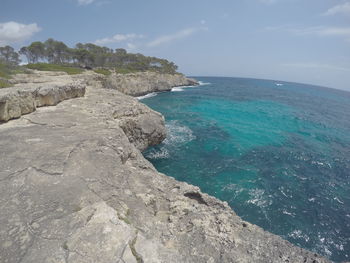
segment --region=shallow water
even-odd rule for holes
[[[163,93],[140,100],[165,116],[168,136],[162,144],[147,150],[144,154],[155,166],[158,170],[177,179],[199,186],[201,190],[228,202],[239,216],[298,245],[326,256],[336,261],[350,260],[350,93],[346,92],[302,84],[264,80],[232,78],[196,78],[206,85],[176,89],[171,92]]]

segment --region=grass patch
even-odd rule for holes
[[[0,78],[9,79],[11,78],[12,71],[8,65],[0,63]]]
[[[116,73],[121,74],[126,74],[140,72],[140,70],[131,69],[127,68],[115,68]]]
[[[83,72],[85,70],[78,68],[69,66],[53,64],[43,63],[37,63],[35,64],[30,64],[26,65],[27,68],[42,71],[56,71],[65,72],[70,75],[79,74]]]
[[[2,88],[6,88],[11,86],[12,85],[7,82],[8,81],[2,80],[0,78],[0,90]]]
[[[12,75],[18,73],[18,71],[21,71],[21,68],[17,66],[13,66],[1,63],[0,64],[0,88],[6,88],[12,86],[12,84],[10,84],[8,80],[12,78]]]
[[[23,66],[19,66],[13,69],[11,74],[31,74],[32,72],[27,68]]]
[[[64,250],[68,250],[68,243],[66,240],[62,245],[62,247]]]
[[[120,217],[119,219],[125,222],[126,224],[131,225],[131,221],[126,217]]]
[[[129,224],[130,226],[131,222],[128,217],[129,217],[130,213],[130,209],[128,208],[126,212],[126,213],[125,217],[122,216],[118,214],[118,218],[123,221],[127,224]]]
[[[104,74],[102,75],[109,76],[112,72],[110,70],[106,69],[94,69],[94,72],[100,74]]]
[[[137,252],[135,247],[137,240],[138,231],[137,230],[135,238],[129,242],[129,246],[131,251],[137,262],[138,263],[144,263],[144,261],[141,255]]]

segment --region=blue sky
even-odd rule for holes
[[[263,78],[316,84],[341,89],[350,90],[350,0],[186,0],[146,0],[1,0],[0,19],[0,46],[9,44],[17,48],[36,40],[44,41],[50,37],[63,41],[71,46],[79,42],[90,42],[114,48],[124,47],[129,51],[170,59],[178,65],[180,71],[188,75],[203,76],[225,76]]]

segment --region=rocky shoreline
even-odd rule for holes
[[[201,192],[199,188],[176,180],[158,172],[142,155],[141,151],[150,146],[161,142],[166,136],[164,117],[131,97],[119,91],[138,97],[152,91],[169,90],[172,86],[182,86],[171,77],[151,75],[143,84],[142,76],[120,76],[121,80],[113,81],[114,75],[107,77],[90,72],[70,77],[59,73],[35,73],[28,77],[18,75],[15,90],[3,89],[3,94],[26,91],[32,99],[32,113],[24,107],[19,106],[22,117],[18,114],[11,115],[9,108],[20,105],[28,99],[0,99],[0,105],[7,105],[7,115],[17,119],[0,125],[0,209],[0,262],[48,262],[53,263],[82,262],[119,262],[123,263],[160,262],[301,262],[313,263],[330,261],[313,253],[295,246],[279,237],[241,219],[226,203]],[[44,104],[37,93],[46,87],[50,87],[45,100],[51,102]],[[58,96],[68,86],[81,92],[65,92],[74,95]],[[44,105],[57,106],[36,108]],[[132,84],[126,84],[131,78]]]
[[[181,74],[161,74],[154,72],[138,72],[140,73],[124,74],[113,74],[107,77],[103,84],[105,88],[115,89],[125,94],[132,96],[142,96],[153,92],[170,91],[173,87],[188,86],[198,85],[199,84],[196,80],[188,78]]]

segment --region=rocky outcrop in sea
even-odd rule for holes
[[[15,97],[25,93],[33,105],[32,110],[22,110],[22,103],[27,104],[27,99],[0,100],[3,105],[20,108],[21,114],[12,115],[14,119],[0,125],[0,262],[9,263],[17,262],[84,263],[197,262],[327,262],[329,261],[313,253],[297,247],[277,236],[267,232],[257,226],[244,221],[224,202],[201,192],[199,188],[176,180],[158,172],[143,156],[141,151],[162,141],[166,135],[163,116],[144,105],[134,98],[113,89],[104,89],[105,77],[91,72],[74,76],[37,72],[28,79],[22,76],[15,88],[2,89],[2,99],[8,93]],[[136,88],[128,94],[143,95],[148,89]],[[53,103],[42,103],[39,94],[47,89],[45,100]],[[37,107],[41,105],[57,105],[49,107]],[[59,95],[64,92],[73,96]],[[129,88],[133,84],[124,84]]]
[[[137,72],[139,73],[123,74],[112,74],[105,79],[104,83],[104,87],[117,90],[125,94],[133,96],[141,96],[153,92],[168,91],[174,87],[187,86],[198,85],[198,82],[196,80],[188,78],[182,74],[161,74],[154,72]]]

